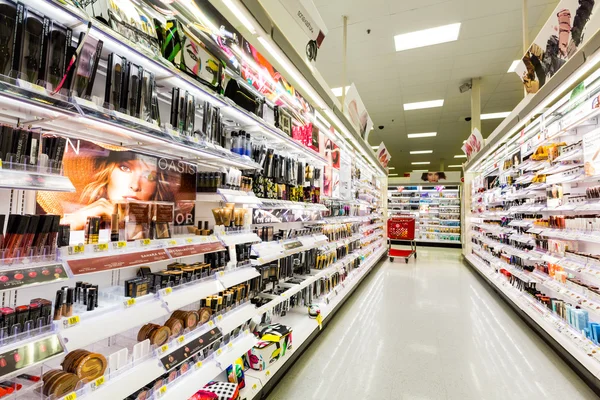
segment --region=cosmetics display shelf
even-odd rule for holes
[[[0,163],[0,188],[30,190],[37,190],[61,192],[74,192],[75,188],[69,178],[58,173],[47,173],[36,171],[15,169],[21,167],[13,165],[10,170],[5,162],[5,166]]]
[[[321,328],[315,319],[308,318],[307,314],[296,307],[290,311],[287,315],[279,318],[277,322],[293,327],[293,347],[286,352],[285,356],[262,371],[250,370],[246,371],[246,377],[252,378],[252,385],[249,386],[247,381],[243,394],[247,396],[248,400],[259,400],[263,394],[261,390],[267,386],[271,380],[277,379],[277,373],[281,370],[285,370],[285,366],[295,358],[294,354],[302,349],[304,343],[310,340],[314,340],[315,335]],[[338,290],[330,293],[331,296],[326,296],[319,305],[323,316],[323,321],[322,326],[326,326],[332,316],[332,311],[348,298],[352,292],[385,254],[386,248],[381,248],[363,261],[360,268],[353,270],[345,280],[339,286]],[[253,385],[259,386],[254,389]]]
[[[597,378],[600,377],[600,357],[598,354],[599,347],[574,328],[568,324],[550,310],[530,297],[512,286],[505,277],[499,274],[492,268],[486,265],[482,260],[477,258],[474,254],[466,255],[467,261],[492,285],[496,288],[516,307],[522,311],[546,332],[552,338],[567,351],[592,374]]]
[[[383,228],[384,224],[380,222],[378,223],[376,223],[364,226],[361,226],[360,230],[362,231],[360,232],[365,232],[369,230],[373,230],[379,228]]]
[[[340,247],[347,245],[352,242],[359,240],[363,237],[363,235],[359,233],[347,238],[343,238],[336,241],[330,242],[327,243],[320,247],[320,249],[326,252],[335,250]]]
[[[263,242],[252,246],[252,254],[257,257],[251,260],[253,266],[263,265],[294,254],[319,247],[328,243],[328,238],[324,235],[319,234],[317,235],[309,235],[296,238],[279,241]]]
[[[196,201],[201,202],[221,202],[259,206],[263,204],[263,200],[255,196],[254,192],[247,192],[239,190],[227,189],[218,188],[216,193],[197,193],[196,197]]]
[[[122,302],[98,309],[80,316],[75,315],[69,318],[64,318],[59,325],[60,334],[69,350],[85,347],[104,339],[144,324],[151,320],[166,316],[173,311],[194,303],[207,296],[213,295],[230,287],[258,276],[258,272],[253,267],[248,268],[239,268],[229,272],[220,272],[213,276],[172,288],[162,289],[157,295],[151,294],[136,299],[131,305],[127,298],[123,298]]]
[[[232,232],[224,234],[217,234],[218,239],[222,241],[225,246],[233,246],[238,244],[249,243],[257,243],[262,242],[260,238],[256,233],[249,231],[245,231],[243,232]]]
[[[286,200],[262,199],[262,209],[287,209],[294,210],[321,211],[327,211],[327,207],[325,205],[318,203],[312,203],[298,202]]]
[[[90,19],[84,12],[72,6],[48,0],[36,3],[36,8],[40,9],[49,17],[60,21],[67,26],[75,26],[74,30],[83,30],[88,24],[92,24],[91,35],[103,40],[105,49],[122,54],[124,50],[130,60],[155,74],[157,81],[163,81],[189,90],[196,95],[220,107],[223,114],[233,118],[243,126],[249,126],[257,128],[271,140],[283,145],[289,152],[296,152],[321,164],[325,165],[326,161],[321,155],[297,142],[276,127],[270,125],[258,117],[242,109],[224,97],[210,90],[191,78],[176,69],[174,65],[160,56],[152,54],[101,23]],[[75,125],[101,125],[101,129],[107,129],[109,124],[94,115],[107,115],[115,119],[115,112],[111,110],[104,110],[93,102],[82,100],[76,105],[79,109],[73,117],[73,108],[69,107],[70,114],[60,113],[61,118],[40,123],[41,127],[47,127],[51,129],[73,129]],[[15,96],[17,101],[21,101],[23,97],[34,99],[44,95],[53,97],[41,87],[33,87],[29,94]],[[224,159],[220,152],[213,152],[219,163],[231,161],[233,166],[245,164],[247,168],[252,168],[251,163],[246,163],[242,161]],[[163,137],[170,136],[167,129],[156,127],[148,127]],[[35,108],[46,108],[47,102],[38,101]],[[212,150],[206,147],[201,155],[210,157]],[[177,144],[178,151],[184,150],[181,143],[174,143],[166,141],[162,144]],[[163,150],[158,146],[152,146],[154,151],[168,153],[168,149]],[[82,104],[86,105],[91,115],[86,115],[83,110]],[[139,121],[135,121],[142,128],[149,128]],[[193,155],[197,150],[190,146]],[[75,134],[78,128],[69,132]],[[151,142],[155,142],[157,138],[152,138]],[[17,88],[22,92],[23,88]],[[103,140],[107,139],[105,134]]]
[[[117,269],[136,267],[164,261],[174,258],[179,258],[195,256],[216,252],[225,249],[219,239],[215,235],[205,236],[189,236],[155,240],[145,239],[129,242],[121,241],[117,242],[69,246],[61,249],[61,259],[69,269],[72,275],[81,275]]]

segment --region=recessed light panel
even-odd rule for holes
[[[431,132],[427,133],[416,133],[408,134],[407,137],[410,138],[420,138],[429,137],[433,137],[437,136],[437,132]]]
[[[454,158],[456,159],[467,158],[467,156],[465,155],[455,155]]]
[[[411,156],[412,155],[417,154],[429,154],[433,153],[433,150],[424,150],[420,151],[410,151]]]
[[[401,51],[428,46],[455,41],[459,38],[461,23],[456,23],[448,25],[417,31],[401,34],[394,36],[395,45],[396,51]]]
[[[336,97],[341,97],[342,95],[342,87],[336,87],[338,88],[333,88],[331,89],[333,93]],[[346,95],[348,91],[350,87],[350,86],[346,86],[345,89]]]
[[[480,119],[482,120],[499,119],[503,119],[510,115],[510,112],[498,112],[500,113],[495,113],[481,114]]]
[[[445,104],[443,99],[438,99],[440,100],[425,101],[423,102],[407,103],[403,105],[405,111],[424,109],[434,108],[441,107]]]
[[[429,162],[413,162],[410,164],[415,165],[428,165],[431,163]]]

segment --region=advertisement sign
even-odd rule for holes
[[[377,157],[381,165],[386,169],[391,159],[391,156],[386,147],[384,143],[382,142],[379,146],[378,150],[377,151]]]
[[[327,197],[332,197],[334,192],[334,187],[337,187],[337,192],[339,197],[339,172],[337,171],[340,167],[341,157],[341,150],[332,139],[320,132],[319,134],[320,138],[320,143],[319,147],[320,153],[327,161],[327,163],[324,167],[323,186],[323,195]]]
[[[61,223],[70,224],[72,231],[84,230],[88,216],[102,217],[103,223],[110,223],[112,214],[115,214],[116,204],[132,201],[151,201],[175,203],[175,225],[194,225],[194,210],[196,195],[196,166],[183,162],[143,155],[115,146],[83,141],[69,141],[64,155],[63,164],[64,173],[76,187],[74,193],[37,192],[37,207],[39,213],[57,214],[62,216]]]
[[[345,151],[341,153],[341,166],[339,174],[340,188],[340,198],[343,200],[348,200],[348,201],[352,199],[352,157],[349,153]]]
[[[410,172],[410,183],[412,183],[419,185],[430,183],[457,183],[461,182],[461,172],[453,171],[449,172],[445,171],[431,171],[427,172]]]
[[[319,24],[317,20],[313,15],[319,15],[318,11],[313,2],[309,0],[279,0],[291,16],[303,30],[311,41],[315,41],[318,47],[320,48],[322,42],[327,34],[327,30],[324,23]],[[322,26],[325,31],[321,30],[320,26]]]
[[[345,102],[344,113],[355,128],[359,133],[362,138],[364,139],[373,126],[373,123],[360,97],[356,87],[353,83],[346,93]]]
[[[600,135],[597,131],[593,131],[583,136],[584,166],[585,176],[592,176],[597,175],[600,171]]]
[[[598,15],[598,3],[594,0],[561,0],[540,32],[520,62],[515,71],[521,79],[528,94],[537,93],[542,86],[571,58],[600,27],[600,19]]]
[[[474,129],[472,133],[462,147],[463,152],[467,155],[467,159],[471,159],[472,156],[476,154],[482,149],[483,145],[483,138],[480,131],[478,129]]]

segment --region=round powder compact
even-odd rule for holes
[[[166,327],[167,326],[162,326],[152,331],[149,338],[152,345],[161,346],[166,343],[171,335],[171,333],[170,328]]]
[[[58,371],[58,373],[51,375],[48,379],[44,381],[43,393],[47,396],[54,396],[55,398],[59,398],[64,396],[67,394],[76,390],[80,380],[75,374],[70,373],[62,371]]]
[[[90,353],[76,362],[76,373],[79,378],[85,382],[89,382],[103,375],[107,367],[107,361],[105,357],[101,354],[97,353]]]
[[[208,307],[204,307],[199,310],[199,324],[202,325],[208,322],[210,319],[212,315],[212,310]]]
[[[185,327],[189,329],[190,331],[195,329],[198,325],[200,319],[199,314],[195,311],[190,311],[186,313],[184,321],[185,321]]]
[[[184,329],[184,325],[182,321],[182,320],[175,318],[170,318],[165,322],[165,326],[169,328],[172,336],[178,337],[182,333]]]
[[[145,340],[150,338],[151,333],[156,329],[157,329],[161,326],[155,324],[149,323],[141,327],[138,333],[137,338],[138,342],[141,342]]]

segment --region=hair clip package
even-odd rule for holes
[[[60,83],[66,71],[68,47],[72,40],[72,30],[55,21],[51,21],[48,26],[47,36],[43,47],[42,62],[39,73],[39,80],[44,84],[48,90],[54,90]]]
[[[7,76],[9,75],[13,67],[14,62],[13,57],[13,45],[15,40],[17,15],[17,4],[9,0],[0,0],[0,74]]]
[[[124,80],[125,80],[125,72],[127,65],[127,59],[112,52],[109,56],[107,66],[107,73],[105,89],[105,103],[107,108],[112,108],[118,111],[121,107],[121,103]]]
[[[32,9],[19,3],[17,7],[17,24],[13,58],[13,72],[17,73],[16,78],[25,80],[31,83],[37,83],[41,62],[44,37],[44,29],[45,21],[45,17]]]
[[[91,96],[93,86],[100,57],[102,52],[103,42],[93,37],[82,32],[79,38],[79,44],[82,40],[86,40],[77,59],[77,64],[71,88],[72,91],[75,96],[87,98]]]

